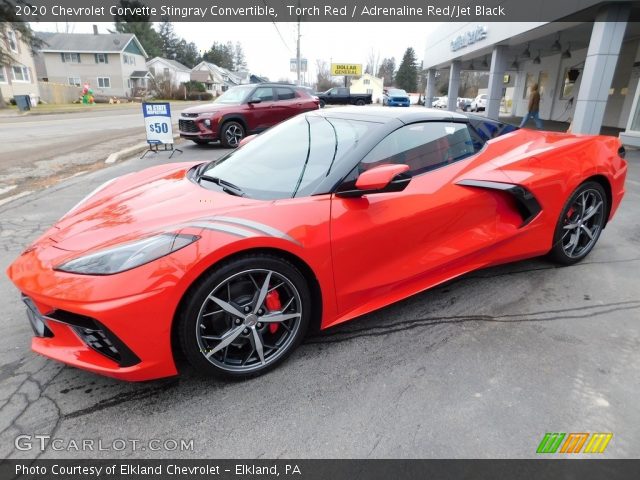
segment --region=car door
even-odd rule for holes
[[[408,164],[413,178],[404,191],[372,194],[357,198],[341,198],[336,194],[332,200],[331,225],[333,260],[338,306],[342,315],[351,312],[363,313],[369,310],[366,305],[382,301],[373,308],[390,302],[379,299],[390,298],[394,301],[452,277],[472,261],[473,255],[494,241],[496,233],[496,203],[494,198],[478,189],[464,188],[453,181],[473,165],[477,147],[471,139],[469,127],[464,123],[425,122],[402,126],[387,136],[362,160],[345,182],[353,182],[361,172],[378,165],[393,163]]]
[[[303,99],[297,95],[293,88],[284,86],[275,88],[277,96],[276,109],[276,114],[278,117],[278,122],[283,121],[305,110],[303,103]]]
[[[279,122],[278,117],[275,93],[271,86],[258,86],[248,99],[247,120],[249,131],[253,133],[259,132],[268,128]],[[259,103],[251,103],[255,100],[259,100]]]

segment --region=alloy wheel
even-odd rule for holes
[[[206,360],[222,370],[239,373],[247,373],[259,370],[274,362],[287,351],[300,327],[302,315],[302,304],[300,296],[292,281],[279,272],[265,269],[253,269],[237,273],[220,282],[205,299],[199,311],[195,333],[200,351]]]
[[[563,249],[566,255],[571,258],[578,258],[583,256],[591,250],[598,238],[604,222],[604,207],[605,203],[600,191],[593,189],[587,189],[578,195],[567,211],[563,220],[562,233],[562,243]]]
[[[233,124],[228,126],[225,130],[225,136],[227,144],[234,147],[238,145],[240,141],[243,137],[243,133],[242,128],[235,124]]]

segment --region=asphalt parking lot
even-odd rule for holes
[[[283,366],[264,376],[244,382],[211,381],[188,369],[180,377],[136,384],[123,383],[64,366],[38,356],[29,350],[31,333],[18,292],[3,274],[0,278],[0,300],[5,312],[0,318],[0,456],[18,458],[138,457],[283,458],[419,458],[532,457],[545,432],[613,432],[605,458],[637,457],[640,447],[640,249],[640,152],[629,152],[627,194],[615,220],[609,224],[592,254],[577,266],[558,268],[542,258],[476,272],[308,339]],[[112,177],[167,161],[167,153],[128,161],[82,175],[1,206],[0,265],[3,271],[26,245],[88,192]],[[186,143],[172,161],[210,160],[227,152],[215,144],[203,149]],[[13,442],[18,435],[51,435],[61,450],[16,449]],[[145,442],[154,439],[193,439],[193,449],[186,451],[148,450]],[[100,440],[106,449],[78,452],[72,445],[87,439]],[[113,450],[115,439],[140,440],[143,450]]]

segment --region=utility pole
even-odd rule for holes
[[[297,85],[300,86],[301,84],[301,60],[300,43],[301,35],[300,30],[301,16],[299,13],[297,24],[297,41],[296,58],[296,62],[297,68],[296,66],[297,76]],[[298,0],[298,11],[301,12],[301,0]]]

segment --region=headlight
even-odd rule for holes
[[[56,270],[81,274],[108,275],[122,272],[145,264],[174,252],[198,240],[200,236],[171,233],[166,233],[123,244],[68,261],[54,268]]]
[[[211,125],[211,121],[210,119],[206,119],[202,122],[204,123],[206,127],[210,127]]]

